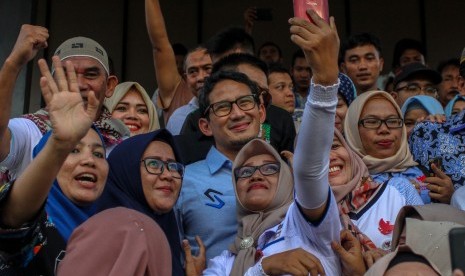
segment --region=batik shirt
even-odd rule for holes
[[[435,123],[427,121],[417,124],[414,129],[409,139],[409,146],[415,160],[430,171],[430,160],[438,158],[442,161],[442,170],[451,178],[455,188],[456,189],[464,185],[465,179],[465,111],[448,119],[445,123]]]

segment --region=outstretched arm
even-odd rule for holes
[[[317,221],[323,216],[327,204],[329,189],[328,175],[329,157],[334,131],[334,120],[337,101],[338,75],[337,61],[339,46],[339,39],[333,17],[329,25],[313,11],[307,11],[315,24],[299,18],[290,18],[291,30],[291,40],[303,49],[308,63],[312,69],[313,75],[310,91],[306,104],[293,160],[295,182],[296,200],[302,208],[304,214],[310,221]]]
[[[254,22],[256,19],[257,8],[255,7],[249,7],[245,10],[244,15],[244,24],[245,22],[244,28],[246,32],[250,35],[252,35],[254,24]]]
[[[97,112],[99,103],[92,90],[88,95],[88,102],[86,107],[80,94],[74,67],[70,61],[66,62],[66,76],[59,58],[54,55],[53,60],[55,68],[56,82],[53,78],[44,59],[39,60],[39,67],[42,74],[40,84],[43,96],[47,104],[52,125],[53,131],[44,148],[19,177],[12,186],[10,193],[1,211],[2,223],[13,228],[17,228],[29,221],[37,214],[45,201],[55,178],[61,166],[69,154],[80,140],[88,131]]]
[[[47,47],[47,40],[49,35],[47,29],[42,27],[25,24],[22,26],[16,42],[12,51],[0,70],[0,155],[0,161],[4,160],[10,151],[10,142],[11,136],[8,128],[8,124],[11,113],[12,98],[15,84],[21,69],[30,61],[34,58],[39,50]]]
[[[165,108],[169,107],[174,96],[175,89],[182,79],[177,70],[175,55],[172,47],[169,41],[161,8],[158,0],[145,0],[146,24],[150,40],[152,45],[153,57],[157,82],[159,87],[159,95],[162,107]]]

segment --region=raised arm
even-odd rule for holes
[[[47,40],[49,35],[47,29],[42,27],[25,24],[22,26],[16,42],[13,49],[0,70],[0,153],[0,161],[4,160],[10,151],[10,142],[11,136],[8,128],[8,124],[11,114],[12,98],[15,84],[22,68],[30,61],[34,58],[39,50],[47,47]]]
[[[327,204],[329,189],[328,175],[329,157],[334,131],[334,123],[337,100],[338,76],[337,60],[339,47],[339,40],[333,17],[329,25],[313,11],[308,12],[315,24],[310,23],[302,19],[296,18],[290,19],[291,27],[291,40],[303,49],[307,60],[313,72],[312,82],[309,95],[306,104],[297,142],[293,163],[294,169],[296,200],[302,208],[304,215],[311,221],[318,221],[323,215]]]
[[[159,89],[159,96],[162,108],[166,108],[169,107],[174,96],[175,89],[182,79],[177,70],[175,55],[172,47],[170,43],[166,29],[164,20],[160,5],[158,0],[145,0],[146,23],[149,36],[152,45],[153,57],[157,82]]]
[[[29,221],[39,212],[45,201],[55,178],[68,155],[80,140],[88,131],[97,112],[99,103],[92,90],[88,95],[88,102],[85,106],[79,91],[76,75],[72,63],[66,62],[66,77],[59,58],[54,55],[53,60],[57,82],[53,78],[44,59],[39,60],[39,65],[42,75],[40,82],[42,93],[48,107],[50,117],[52,124],[53,131],[44,148],[13,184],[9,195],[1,210],[2,223],[13,228],[17,228]]]

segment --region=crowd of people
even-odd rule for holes
[[[179,44],[170,44],[159,0],[145,0],[146,24],[151,44],[158,88],[152,96],[135,80],[120,81],[115,75],[105,48],[96,41],[86,37],[73,37],[63,42],[55,51],[50,65],[43,59],[39,60],[40,86],[46,107],[10,120],[13,89],[20,70],[48,45],[49,31],[41,26],[23,25],[13,49],[0,70],[0,169],[0,275],[375,275],[396,275],[413,272],[423,275],[463,275],[463,264],[454,263],[447,237],[451,229],[465,227],[465,55],[442,62],[436,70],[429,67],[422,42],[403,38],[396,44],[392,69],[389,74],[381,76],[384,64],[380,39],[369,33],[356,34],[341,43],[333,17],[327,23],[314,11],[307,11],[308,18],[289,18],[290,40],[298,47],[287,69],[280,46],[268,40],[256,50],[251,31],[258,12],[253,7],[245,10],[245,28],[234,27],[223,29],[203,44],[189,50]]]

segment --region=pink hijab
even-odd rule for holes
[[[116,207],[100,212],[89,219],[74,231],[68,243],[66,255],[58,268],[57,275],[73,275],[77,276],[101,275],[164,276],[171,276],[171,256],[170,247],[163,231],[154,220],[137,211],[122,207]]]

